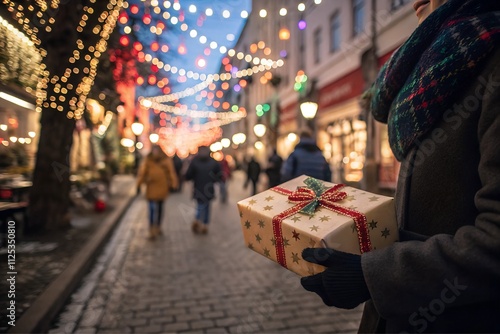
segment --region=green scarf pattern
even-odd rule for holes
[[[448,0],[424,20],[404,44],[398,49],[381,69],[370,91],[372,98],[370,108],[375,119],[388,124],[389,140],[393,153],[400,162],[406,155],[437,124],[446,110],[450,108],[467,86],[480,72],[483,66],[500,44],[500,0]]]

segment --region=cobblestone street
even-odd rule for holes
[[[194,203],[191,199],[191,184],[185,184],[182,193],[173,193],[166,203],[163,227],[163,236],[154,241],[147,240],[147,202],[141,195],[133,202],[91,271],[85,278],[65,309],[57,318],[50,333],[170,333],[174,332],[207,333],[274,333],[278,332],[301,333],[312,333],[357,332],[362,306],[350,311],[326,307],[316,295],[306,291],[301,287],[299,277],[245,247],[235,202],[249,196],[249,190],[242,190],[243,173],[236,172],[229,186],[229,201],[224,204],[217,200],[213,202],[211,222],[208,235],[194,235],[190,229],[194,214]]]

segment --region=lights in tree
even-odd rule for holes
[[[129,45],[130,40],[128,36],[124,35],[122,35],[119,39],[119,43],[123,46],[125,47]]]
[[[304,20],[300,20],[298,23],[298,27],[301,31],[302,30],[306,29],[307,25],[306,21]]]
[[[301,12],[305,11],[306,7],[304,3],[299,3],[297,9],[299,9],[297,10]]]
[[[244,19],[248,18],[249,14],[248,11],[244,10],[240,13],[241,18],[245,18]]]
[[[223,17],[227,19],[228,18],[230,17],[230,11],[228,10],[223,10],[222,15]]]
[[[287,9],[283,7],[283,8],[280,9],[279,14],[281,16],[286,16],[287,14]]]
[[[202,57],[201,56],[197,58],[195,64],[196,62],[196,66],[201,69],[205,68],[207,64],[206,60]]]
[[[267,10],[263,9],[262,8],[259,12],[259,16],[262,18],[265,18],[267,15]]]
[[[189,7],[189,12],[192,13],[196,13],[197,9],[198,8],[194,5],[192,3]]]
[[[187,49],[184,43],[180,43],[178,47],[178,53],[181,55],[185,55],[187,53]]]
[[[213,15],[213,10],[210,8],[206,8],[205,13],[206,16],[209,17]]]

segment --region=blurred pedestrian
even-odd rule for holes
[[[420,25],[382,68],[370,92],[366,94],[374,118],[388,124],[390,146],[401,166],[395,199],[400,241],[389,247],[358,255],[347,254],[330,249],[307,249],[302,253],[305,259],[328,267],[323,273],[301,279],[304,287],[319,294],[326,304],[344,308],[353,308],[367,300],[359,332],[500,332],[500,245],[500,0],[431,0],[415,2],[414,7]]]
[[[283,166],[281,178],[281,182],[284,182],[304,174],[305,175],[318,179],[330,182],[332,177],[330,166],[324,157],[315,140],[309,131],[306,130],[301,132],[300,136],[300,140],[293,151],[286,160]]]
[[[137,178],[137,188],[140,189],[141,184],[146,183],[146,192],[145,196],[149,203],[149,227],[150,225],[149,235],[150,239],[154,239],[158,235],[162,234],[161,227],[163,216],[163,206],[165,201],[169,195],[170,189],[178,187],[178,180],[171,157],[167,157],[159,146],[154,145],[146,158],[140,167]]]
[[[245,187],[246,189],[248,185],[251,181],[252,187],[252,195],[255,195],[257,192],[257,186],[259,179],[261,171],[261,167],[259,163],[257,162],[253,156],[252,156],[249,161],[247,167],[247,177],[244,188]]]
[[[173,158],[173,162],[176,173],[177,176],[179,181],[178,183],[178,187],[171,190],[175,191],[173,192],[178,192],[182,191],[182,173],[181,171],[183,167],[183,162],[181,158],[176,154],[175,154]]]
[[[273,152],[272,154],[269,158],[267,167],[265,171],[268,177],[268,184],[269,188],[271,188],[279,185],[280,184],[282,164],[283,164],[283,159],[277,154],[277,150],[273,148]]]
[[[224,157],[223,157],[220,163],[221,167],[221,179],[220,186],[221,202],[226,204],[227,200],[227,182],[228,184],[230,177],[231,179],[231,169],[227,160],[227,156],[226,156]]]
[[[187,170],[185,177],[186,180],[192,180],[194,184],[193,191],[193,197],[197,203],[195,220],[192,225],[192,232],[206,234],[208,231],[208,226],[210,219],[210,204],[215,196],[214,184],[221,181],[221,168],[219,163],[210,156],[210,149],[205,146],[200,146],[198,152],[191,162]]]

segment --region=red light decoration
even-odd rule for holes
[[[133,48],[138,51],[142,51],[143,47],[141,43],[137,41],[133,43]]]
[[[159,50],[159,43],[155,41],[156,42],[151,43],[151,47],[150,45],[151,50],[155,52]]]
[[[139,11],[139,7],[136,5],[131,5],[130,8],[130,12],[133,14],[137,14]]]
[[[207,56],[208,56],[212,53],[211,52],[210,48],[205,48],[204,50],[204,54]]]
[[[222,59],[222,64],[225,65],[229,64],[230,61],[229,58],[225,57]]]
[[[120,44],[123,46],[128,46],[130,41],[128,36],[122,35],[119,40]]]
[[[122,14],[121,12],[118,19],[121,24],[126,24],[128,21],[128,16],[126,12],[122,12]]]
[[[225,70],[225,71],[229,72],[230,70],[231,72],[232,66],[231,64],[228,64],[224,66]]]
[[[140,76],[139,75],[136,79],[137,86],[138,85],[143,85],[144,83],[144,78]]]
[[[156,76],[152,74],[148,76],[148,84],[151,85],[155,85],[157,81]]]
[[[159,29],[164,30],[166,26],[165,25],[162,21],[158,21],[156,27]]]
[[[143,23],[147,25],[149,25],[151,22],[151,15],[149,14],[144,14],[143,18],[142,19]]]
[[[166,86],[167,87],[164,87],[162,91],[163,91],[164,94],[169,94],[171,90],[170,87]]]
[[[182,55],[185,55],[187,53],[187,49],[184,43],[181,43],[178,47],[178,53]]]
[[[159,70],[158,66],[153,64],[150,66],[151,71],[155,73],[157,73]]]

